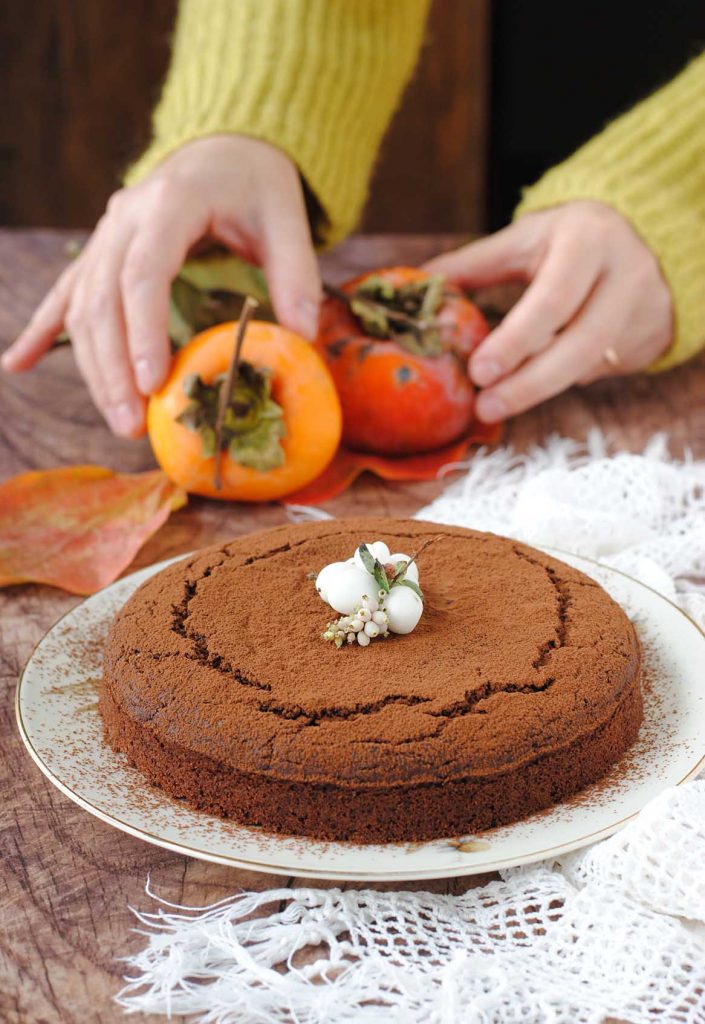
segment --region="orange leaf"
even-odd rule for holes
[[[119,474],[100,466],[86,465],[23,473],[0,484],[0,586],[29,582],[46,583],[78,594],[89,594],[114,581],[131,562],[142,545],[166,520],[171,512],[185,504],[188,496],[159,470],[133,474]]]
[[[362,472],[369,471],[388,481],[430,480],[437,478],[442,468],[465,458],[472,444],[496,444],[501,434],[501,426],[497,424],[488,425],[476,423],[471,433],[459,441],[434,451],[418,455],[394,457],[354,451],[341,446],[326,470],[310,484],[295,493],[287,495],[285,503],[315,505],[331,499],[344,492]]]

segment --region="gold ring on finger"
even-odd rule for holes
[[[603,351],[603,357],[610,367],[616,369],[620,367],[622,363],[622,361],[616,350],[612,347],[609,347]]]

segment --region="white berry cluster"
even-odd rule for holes
[[[389,633],[408,634],[416,627],[423,611],[423,600],[419,585],[418,567],[412,557],[402,553],[391,554],[387,545],[382,540],[360,545],[352,558],[325,566],[317,575],[315,585],[319,594],[341,617],[328,625],[323,638],[334,642],[338,648],[345,643],[355,643],[365,647],[377,636],[386,637]]]
[[[381,610],[377,599],[364,596],[360,605],[351,615],[343,616],[333,622],[328,623],[326,630],[323,634],[323,639],[332,641],[340,648],[344,642],[351,643],[357,642],[361,646],[365,647],[374,639],[379,636],[386,637],[389,632],[389,624],[388,617],[385,611]]]

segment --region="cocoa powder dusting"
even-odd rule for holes
[[[538,551],[493,535],[413,521],[366,518],[281,527],[200,552],[148,579],[116,616],[105,650],[105,676],[99,704],[108,742],[156,784],[195,807],[269,830],[336,839],[397,841],[469,834],[517,819],[566,798],[605,774],[636,738],[642,716],[639,643],[629,619],[600,586],[581,573]],[[413,551],[432,535],[441,538],[423,553],[421,567],[425,612],[413,634],[339,650],[319,638],[331,612],[307,576],[329,562],[348,558],[361,542],[382,539],[395,551]]]

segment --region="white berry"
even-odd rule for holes
[[[374,584],[372,577],[367,572],[351,566],[346,566],[336,572],[327,586],[327,601],[339,614],[348,615],[355,613],[360,606],[364,595],[369,593],[371,588]]]
[[[324,566],[316,578],[315,586],[319,594],[340,616],[337,621],[329,623],[323,635],[324,639],[334,641],[337,647],[357,641],[360,646],[367,647],[373,638],[388,636],[390,631],[399,634],[410,634],[418,623],[424,609],[423,600],[410,584],[418,585],[419,573],[417,565],[411,562],[408,555],[401,553],[390,554],[388,546],[382,541],[374,541],[365,545],[373,558],[384,566],[400,564],[410,585],[392,585],[390,591],[383,589],[364,565],[357,547],[353,557]]]
[[[373,557],[383,564],[389,561],[389,548],[385,543],[381,541],[367,543],[366,545]],[[365,568],[360,555],[359,546],[354,555],[355,564],[361,569]]]
[[[327,565],[319,572],[315,582],[316,589],[323,600],[328,602],[328,589],[334,577],[347,567],[347,563],[343,562],[334,562]]]
[[[416,562],[412,562],[409,566],[405,574],[405,577],[418,584],[419,582],[419,574]],[[396,553],[391,555],[389,561],[395,565],[399,562],[409,562],[409,556],[402,553]]]
[[[385,602],[385,610],[388,620],[388,629],[398,634],[407,634],[412,632],[418,623],[423,611],[423,602],[411,588],[399,585],[392,588]]]

